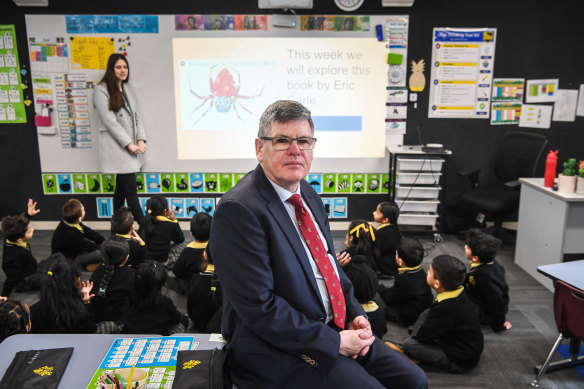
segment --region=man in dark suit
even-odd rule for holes
[[[309,111],[299,103],[292,101],[277,101],[268,107],[262,116],[255,147],[259,165],[221,199],[214,215],[211,232],[210,250],[224,291],[222,333],[228,342],[226,363],[233,381],[240,389],[281,388],[427,388],[425,373],[409,360],[392,350],[375,337],[363,310],[354,297],[352,285],[336,260],[328,222],[321,199],[304,179],[310,168],[315,144],[314,127]],[[325,250],[324,259],[314,259],[303,235],[306,223],[299,227],[294,205],[288,201],[293,194],[299,194],[318,231],[318,238]],[[337,296],[335,303],[343,297],[346,309],[339,322],[336,309],[331,306],[331,296]],[[340,297],[327,290],[331,278],[341,282]],[[326,280],[320,269],[325,260],[335,273]],[[335,324],[341,322],[343,329]]]

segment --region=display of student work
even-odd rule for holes
[[[26,123],[26,119],[25,104],[23,98],[21,79],[21,71],[19,61],[14,25],[0,25],[0,124],[5,123]]]
[[[115,339],[86,389],[107,388],[137,388],[141,389],[152,388],[170,388],[174,379],[177,360],[177,352],[183,350],[196,350],[199,345],[195,336],[171,336],[167,337],[129,338],[121,338]]]

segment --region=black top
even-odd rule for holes
[[[57,324],[53,322],[45,315],[44,304],[41,300],[30,307],[31,319],[31,333],[43,334],[44,333],[86,333],[90,334],[96,332],[96,324],[93,316],[87,308],[81,303],[75,315],[78,315],[78,325],[70,328],[58,328]]]
[[[188,325],[188,318],[179,312],[173,302],[169,297],[159,294],[155,306],[140,310],[133,306],[122,319],[124,326],[123,333],[146,334],[157,334],[167,336],[170,328],[178,324],[179,322],[184,324],[186,329]]]
[[[426,318],[415,337],[422,344],[436,344],[442,348],[451,361],[465,368],[472,368],[477,364],[483,351],[484,339],[476,310],[464,291],[456,297],[445,299],[440,302],[434,301]]]
[[[25,283],[25,278],[35,273],[37,269],[37,262],[32,253],[29,246],[27,244],[27,248],[5,241],[4,240],[3,251],[2,269],[6,275],[6,278],[0,295],[8,297],[13,289],[18,286]]]
[[[393,287],[381,290],[379,294],[388,307],[396,308],[405,325],[410,325],[414,323],[422,312],[431,306],[433,299],[431,288],[428,286],[424,269],[421,267],[415,270],[408,270],[401,274],[396,275]]]
[[[377,309],[373,310],[368,310],[368,305],[362,304],[369,321],[373,334],[381,340],[383,336],[387,331],[387,322],[383,310],[378,307]]]
[[[379,272],[390,275],[394,275],[398,273],[398,266],[395,259],[396,250],[401,241],[401,234],[390,225],[383,225],[375,231],[375,241],[372,242],[373,255],[376,267]]]
[[[129,246],[129,256],[128,260],[126,264],[128,266],[133,266],[135,269],[141,263],[148,258],[148,251],[146,245],[142,245],[137,241],[131,238],[122,235],[116,234],[118,238],[126,240]]]
[[[483,264],[474,268],[467,273],[465,284],[465,289],[471,301],[475,303],[479,307],[484,320],[488,324],[497,332],[504,330],[505,315],[508,311],[509,297],[509,288],[505,279],[505,270],[498,262],[494,261],[489,263]]]
[[[93,287],[90,293],[95,295],[88,306],[92,311],[97,322],[108,321],[121,321],[123,316],[129,309],[129,297],[133,286],[135,275],[135,271],[131,268],[124,266],[115,268],[112,278],[106,288],[104,298],[98,295],[100,284],[103,278],[105,270],[105,266],[101,265],[92,273],[90,280],[93,282]]]
[[[82,231],[64,221],[61,221],[54,232],[52,237],[51,246],[51,253],[61,252],[66,257],[70,259],[75,259],[78,255],[96,250],[98,250],[101,244],[105,239],[102,235],[80,222],[80,224],[84,231]]]
[[[142,238],[145,242],[149,253],[150,258],[159,262],[165,262],[168,258],[171,242],[175,244],[183,242],[185,238],[178,222],[174,222],[170,220],[165,221],[157,220],[153,217],[152,231],[150,234],[146,234],[142,229],[139,232]]]
[[[222,306],[222,290],[218,278],[214,272],[197,273],[191,280],[187,295],[187,311],[190,318],[192,320],[194,329],[198,332],[207,332],[208,324],[210,320]]]
[[[193,276],[200,273],[202,264],[204,260],[204,255],[205,247],[188,247],[193,244],[189,244],[189,246],[185,247],[173,267],[173,272],[177,278],[181,279],[187,283],[189,283]],[[195,246],[202,246],[199,244],[195,244]]]

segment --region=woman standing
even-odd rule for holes
[[[95,88],[93,97],[99,120],[98,126],[100,135],[100,164],[102,173],[116,173],[116,183],[113,201],[114,211],[124,206],[124,200],[127,200],[127,204],[137,222],[142,223],[143,215],[137,195],[136,172],[139,172],[143,164],[143,155],[146,151],[146,136],[135,93],[128,83],[129,77],[129,68],[127,60],[123,54],[114,53],[109,57],[105,74],[100,82]]]

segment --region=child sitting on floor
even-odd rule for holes
[[[51,244],[51,254],[59,252],[69,259],[73,259],[81,266],[89,271],[93,271],[102,261],[101,254],[98,248],[105,239],[103,236],[82,223],[85,216],[85,210],[83,205],[78,199],[71,199],[66,202],[62,208],[62,219],[53,234]]]
[[[374,297],[377,292],[378,281],[376,273],[367,262],[365,256],[361,255],[355,255],[352,259],[349,266],[344,270],[347,276],[353,285],[355,297],[364,309],[370,323],[373,334],[381,339],[387,331],[387,325],[384,313],[373,300]]]
[[[421,266],[424,252],[422,244],[418,241],[413,239],[405,238],[398,247],[396,254],[396,262],[399,266],[398,270],[399,274],[395,278],[394,284],[390,289],[380,284],[379,289],[380,296],[386,304],[386,319],[402,326],[408,326],[413,324],[422,312],[431,306],[433,300],[433,296],[430,288],[426,280],[427,276],[424,270]]]
[[[165,287],[167,275],[164,265],[152,260],[147,260],[138,266],[132,291],[130,297],[130,308],[123,317],[123,333],[146,334],[157,334],[166,336],[185,331],[188,326],[188,317],[179,312],[174,303],[169,297],[163,294]]]
[[[501,241],[493,236],[476,229],[472,229],[467,234],[465,249],[466,258],[471,262],[469,271],[466,276],[465,289],[471,301],[479,307],[479,316],[481,323],[490,325],[494,332],[509,330],[512,326],[510,322],[506,321],[505,316],[508,311],[509,297],[509,288],[506,282],[504,268],[494,259]]]
[[[190,224],[190,233],[194,240],[185,247],[172,269],[174,274],[177,278],[179,283],[179,292],[184,293],[187,289],[190,282],[194,275],[200,273],[204,260],[204,253],[207,246],[210,234],[210,229],[212,217],[206,213],[201,212],[195,214],[192,218]]]
[[[373,213],[374,221],[380,224],[375,231],[375,240],[372,247],[376,270],[380,279],[393,278],[398,272],[397,265],[395,259],[395,253],[398,246],[402,239],[400,230],[397,224],[397,220],[399,216],[399,209],[395,203],[391,202],[380,202]]]
[[[8,297],[13,290],[20,292],[33,290],[39,288],[39,277],[35,274],[37,270],[37,261],[32,254],[29,243],[28,243],[33,236],[34,230],[30,224],[30,219],[40,211],[35,208],[37,203],[29,199],[27,212],[21,215],[11,216],[5,216],[2,220],[2,228],[5,238],[3,246],[2,268],[6,275],[6,278],[0,295]]]
[[[146,207],[147,209],[146,214],[140,227],[139,234],[146,243],[150,259],[166,264],[170,269],[186,245],[183,243],[185,239],[177,219],[172,211],[168,209],[168,204],[166,198],[161,195],[155,195],[147,201]]]
[[[375,228],[364,220],[356,219],[349,224],[345,242],[346,249],[336,255],[341,267],[346,270],[350,266],[351,258],[358,255],[361,255],[365,257],[365,261],[370,267],[374,268],[374,263],[372,254],[371,243],[375,236],[373,232]]]
[[[129,250],[129,257],[126,265],[135,267],[147,258],[147,249],[145,243],[135,230],[133,216],[130,209],[127,207],[122,207],[114,212],[112,216],[111,225],[112,234],[128,242]]]
[[[459,260],[449,255],[440,255],[435,258],[429,268],[427,278],[428,285],[436,291],[437,295],[435,300],[430,308],[422,313],[414,325],[412,336],[405,341],[402,348],[406,355],[425,364],[454,373],[460,373],[470,370],[478,364],[484,345],[484,340],[477,314],[475,309],[465,293],[463,285],[467,267]]]

